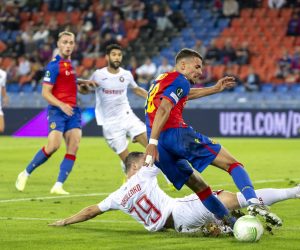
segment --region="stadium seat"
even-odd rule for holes
[[[25,93],[32,93],[33,92],[33,88],[32,84],[28,83],[30,84],[24,84],[21,89],[21,91],[23,91]]]
[[[18,83],[8,83],[6,87],[8,93],[9,92],[14,93],[18,93],[20,91],[20,87]]]
[[[86,58],[88,57],[84,58],[82,61],[82,64],[85,68],[90,69],[94,66],[94,58]]]
[[[98,67],[98,69],[106,66],[107,64],[105,57],[101,57],[96,59],[96,64],[95,65],[97,69]]]
[[[300,94],[300,83],[294,83],[296,84],[292,84],[290,87],[290,91],[293,93],[295,93]]]
[[[263,93],[272,93],[273,91],[273,85],[270,83],[264,83],[263,85],[262,83],[261,90]]]
[[[276,85],[275,87],[275,91],[278,93],[287,93],[289,91],[289,87],[288,86],[284,84],[279,84],[281,85]]]

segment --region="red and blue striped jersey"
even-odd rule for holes
[[[190,90],[190,83],[185,76],[178,72],[174,71],[159,75],[152,85],[149,90],[145,109],[146,111],[146,124],[148,128],[152,128],[152,126],[155,116],[157,110],[163,98],[167,99],[172,103],[173,107],[171,111],[170,115],[167,121],[162,130],[165,130],[169,128],[187,127],[187,125],[184,121],[182,115],[183,110]]]
[[[70,60],[63,59],[58,54],[46,67],[45,72],[46,72],[43,80],[43,84],[49,84],[53,85],[52,94],[59,100],[74,107],[77,105],[77,88],[76,75],[73,67]]]

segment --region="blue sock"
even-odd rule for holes
[[[254,188],[251,180],[248,174],[244,169],[240,163],[235,163],[231,165],[228,171],[231,175],[236,185],[247,201],[254,198],[255,199],[257,199],[257,196],[254,190]]]
[[[211,190],[210,187],[209,187],[204,190],[200,192],[196,193],[199,198],[205,207],[219,219],[222,219],[229,216],[229,212],[228,210],[220,200],[213,195]]]
[[[64,183],[71,171],[73,167],[76,157],[75,155],[67,154],[66,154],[60,166],[60,170],[59,175],[57,181],[58,182]]]
[[[47,161],[50,156],[50,155],[46,153],[44,147],[42,149],[38,151],[36,155],[35,155],[33,159],[26,168],[27,173],[30,174],[39,166],[45,162]]]

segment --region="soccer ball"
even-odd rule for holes
[[[239,218],[234,225],[233,232],[235,237],[238,241],[249,242],[254,242],[258,241],[261,237],[264,231],[264,229],[260,221],[255,217],[250,215],[246,215]]]

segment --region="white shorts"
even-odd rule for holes
[[[176,202],[172,214],[174,222],[174,227],[177,232],[186,233],[190,233],[199,231],[200,227],[208,223],[213,222],[217,223],[218,221],[212,213],[208,211],[199,199],[196,194],[191,194],[191,195],[181,198],[176,199]]]
[[[4,116],[4,114],[2,108],[0,106],[0,116]]]
[[[144,123],[133,113],[129,113],[122,121],[123,122],[113,123],[103,125],[103,134],[109,146],[118,154],[122,153],[128,146],[127,136],[130,137],[133,142],[135,142],[135,137],[141,134],[146,132],[146,127]]]

